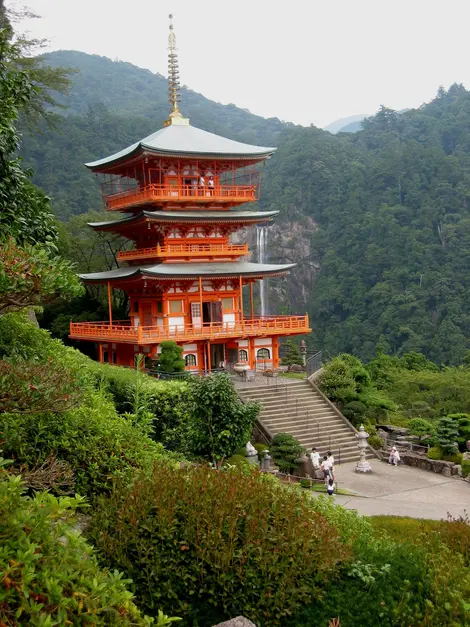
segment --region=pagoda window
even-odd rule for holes
[[[232,311],[233,309],[233,298],[222,298],[222,306],[224,311]]]
[[[158,314],[161,314],[162,312],[162,301],[157,301],[156,304],[156,309]]]
[[[169,309],[170,313],[174,314],[177,313],[182,313],[183,309],[181,300],[172,300],[170,301],[169,302]]]
[[[270,358],[270,353],[269,349],[265,348],[259,348],[257,352],[257,359],[260,360],[269,360]]]
[[[243,349],[239,351],[239,362],[248,362],[248,352],[245,350]]]
[[[138,301],[134,301],[133,309],[134,313],[139,313],[139,303]]]
[[[185,356],[185,365],[188,367],[193,367],[197,365],[196,355],[192,354],[189,354]]]

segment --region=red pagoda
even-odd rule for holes
[[[307,316],[257,316],[254,311],[253,284],[263,278],[288,274],[293,265],[258,264],[247,260],[248,245],[231,243],[231,234],[251,225],[267,225],[278,211],[252,211],[239,208],[244,204],[258,200],[259,176],[256,166],[271,157],[276,148],[254,146],[227,139],[191,126],[180,110],[178,67],[173,28],[170,23],[169,96],[172,111],[163,128],[117,153],[85,165],[101,177],[106,210],[128,214],[117,220],[89,224],[95,230],[115,233],[134,241],[135,249],[119,253],[118,260],[126,265],[111,271],[82,275],[84,282],[108,285],[109,321],[70,324],[70,338],[77,340],[88,340],[98,345],[99,361],[134,367],[136,355],[143,354],[149,360],[157,359],[160,343],[171,339],[182,346],[187,371],[202,372],[243,362],[251,368],[276,368],[279,363],[279,337],[310,332]],[[111,289],[122,289],[129,295],[130,319],[126,321],[113,321]],[[250,286],[245,298],[244,302],[243,286]]]

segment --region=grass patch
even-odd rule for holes
[[[327,492],[326,486],[322,483],[313,483],[310,490],[315,492],[320,493],[326,494]],[[349,490],[336,487],[335,494],[343,495],[348,496],[360,496],[356,492]],[[306,487],[301,489],[307,489]]]
[[[284,373],[279,373],[279,377],[282,378],[286,378],[293,379],[302,380],[306,378],[306,374],[305,373],[287,372],[282,372]]]
[[[417,535],[431,533],[435,531],[442,525],[442,521],[429,519],[417,519],[409,517],[393,516],[372,516],[369,519],[377,535],[381,535],[385,533],[396,541],[406,541],[416,539]]]

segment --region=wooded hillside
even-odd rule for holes
[[[364,121],[362,132],[335,136],[315,128],[296,127],[274,119],[266,120],[231,105],[220,105],[184,89],[182,108],[195,126],[243,141],[280,147],[263,172],[261,207],[281,209],[280,218],[270,230],[270,259],[298,262],[292,280],[271,281],[270,310],[310,313],[313,330],[311,344],[329,354],[348,351],[370,360],[378,347],[390,353],[421,351],[437,363],[458,363],[470,346],[470,300],[468,293],[470,226],[470,92],[455,84],[447,91],[440,89],[433,102],[400,115],[383,107],[376,116]],[[81,71],[72,77],[75,85],[64,102],[70,109],[58,112],[57,129],[25,135],[22,152],[25,162],[36,170],[34,181],[53,197],[54,212],[61,219],[101,208],[99,188],[82,163],[113,152],[157,129],[167,114],[166,79],[134,66],[80,53],[66,51],[49,54],[50,64],[76,66]]]

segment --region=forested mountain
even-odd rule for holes
[[[420,350],[436,362],[458,363],[470,346],[470,92],[455,84],[447,91],[440,89],[433,102],[400,115],[386,108],[363,122],[363,130],[353,134],[334,135],[315,128],[294,127],[275,120],[264,120],[232,106],[217,105],[190,91],[183,92],[183,109],[194,125],[240,140],[280,146],[263,173],[261,207],[278,208],[281,213],[269,236],[270,261],[294,261],[299,264],[290,280],[271,281],[270,309],[285,312],[310,312],[313,331],[311,343],[331,354],[346,350],[368,360],[379,349],[392,353]],[[92,176],[83,168],[83,162],[112,152],[158,128],[167,113],[165,80],[132,66],[78,53],[55,53],[55,63],[82,65],[70,97],[71,108],[59,122],[59,131],[44,130],[43,134],[26,135],[22,152],[27,163],[36,169],[35,181],[54,197],[55,212],[62,218],[101,207],[101,199]]]
[[[356,130],[360,130],[360,124],[369,114],[357,114],[338,119],[332,122],[323,128],[323,130],[328,131],[333,134],[345,131],[346,128],[350,126],[352,127],[356,127],[354,131]]]

